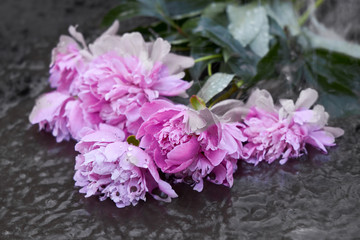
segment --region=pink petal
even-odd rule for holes
[[[198,154],[200,147],[199,143],[195,137],[192,137],[188,142],[181,144],[177,146],[173,149],[167,154],[167,158],[172,161],[175,161],[180,163],[184,161],[186,161],[193,158],[194,157]]]
[[[193,159],[190,159],[179,162],[179,161],[167,159],[166,162],[167,166],[163,171],[166,173],[177,173],[182,171],[186,169],[193,163]]]
[[[148,169],[153,179],[157,184],[160,190],[168,196],[165,198],[163,198],[159,196],[152,193],[152,191],[155,187],[156,189],[156,184],[151,184],[150,181],[147,181],[149,191],[152,196],[157,200],[165,201],[166,202],[170,202],[171,200],[171,198],[175,198],[178,197],[178,196],[174,190],[172,188],[170,184],[162,180],[159,175],[156,167],[152,161],[149,164],[149,165]]]
[[[118,159],[126,152],[127,148],[128,147],[126,143],[122,142],[115,142],[106,146],[104,153],[106,158],[108,162],[114,162]]]
[[[224,159],[227,153],[225,150],[217,149],[219,150],[212,151],[214,150],[209,150],[204,152],[206,157],[207,157],[213,166],[218,166]]]
[[[327,151],[325,147],[326,146],[331,146],[335,145],[334,142],[335,140],[333,135],[324,131],[317,131],[315,132],[311,132],[306,140],[306,143],[313,145],[315,147],[319,148],[326,153]]]
[[[68,123],[68,127],[70,132],[72,136],[75,140],[80,140],[81,136],[80,137],[81,130],[85,127],[91,127],[85,122],[83,114],[83,110],[80,106],[80,101],[76,100],[73,101],[70,101],[67,103],[65,108],[68,113],[67,115],[69,120]]]
[[[141,108],[140,112],[141,116],[144,120],[146,120],[153,114],[157,112],[162,109],[170,108],[174,107],[174,104],[169,101],[163,100],[156,100],[154,101],[145,103]]]
[[[100,124],[100,130],[96,131],[95,132],[85,136],[80,140],[83,142],[110,142],[123,141],[125,137],[125,133],[120,129],[109,125],[104,124]]]
[[[183,69],[189,68],[193,66],[194,64],[194,59],[189,57],[181,56],[171,53],[169,53],[164,59],[163,61],[166,65],[168,69],[169,74],[175,74],[179,72],[183,71]]]
[[[37,99],[35,105],[30,114],[29,119],[32,124],[35,124],[45,120],[47,121],[51,121],[55,115],[59,115],[60,111],[63,106],[68,100],[73,99],[69,95],[65,94],[55,91],[52,92],[44,94]]]
[[[179,73],[178,75],[162,78],[152,86],[152,90],[153,89],[158,91],[160,95],[167,96],[175,96],[181,94],[191,87],[191,83],[182,80],[180,79],[184,77],[184,73]]]
[[[336,138],[342,136],[344,134],[344,130],[340,128],[332,127],[324,127],[324,130],[329,133],[330,133]]]
[[[210,179],[208,180],[217,184],[222,184],[226,178],[226,168],[221,164],[217,166],[213,169],[212,174],[216,175],[215,176],[215,179]]]
[[[302,110],[294,112],[293,117],[294,122],[301,124],[303,124],[305,122],[310,122],[314,117],[314,111],[312,110]]]

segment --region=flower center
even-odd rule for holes
[[[166,122],[161,130],[156,137],[158,138],[159,146],[160,144],[162,154],[166,155],[169,152],[175,147],[190,140],[191,139],[191,135],[186,134],[183,124],[175,124],[170,122]]]

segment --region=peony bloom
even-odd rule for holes
[[[179,56],[169,53],[171,45],[159,37],[155,42],[146,43],[140,33],[129,33],[120,37],[108,36],[90,47],[90,50],[98,55],[88,65],[87,70],[81,74],[81,83],[79,97],[88,110],[92,112],[97,112],[104,121],[109,124],[123,126],[124,129],[131,134],[135,134],[143,121],[140,115],[140,109],[143,104],[151,101],[160,97],[171,96],[184,95],[186,91],[192,84],[181,79],[185,76],[183,69],[190,67],[194,64],[193,58]]]
[[[65,93],[75,96],[79,93],[79,87],[80,81],[79,76],[82,71],[87,67],[87,63],[93,58],[95,57],[89,50],[88,46],[86,44],[83,36],[81,33],[77,32],[75,27],[71,26],[69,28],[70,37],[65,35],[61,36],[58,45],[52,51],[52,60],[50,66],[50,75],[49,80],[51,87],[55,88],[59,91]],[[108,36],[113,36],[116,32],[118,28],[118,22],[115,22],[106,32],[101,35],[95,43],[99,41]]]
[[[95,115],[87,113],[81,106],[80,102],[73,97],[57,91],[55,91],[44,94],[38,98],[34,107],[29,117],[30,122],[33,124],[39,124],[39,129],[42,130],[51,131],[56,138],[57,142],[61,142],[63,140],[68,140],[72,137],[73,139],[78,140],[82,137],[82,130],[84,127],[91,128],[95,128],[99,122],[99,118]]]
[[[146,201],[146,193],[150,193],[155,199],[169,202],[173,198],[178,197],[169,184],[160,179],[157,169],[151,157],[140,148],[123,141],[125,136],[124,132],[118,128],[107,125],[101,124],[98,131],[90,130],[75,147],[80,153],[76,158],[75,173],[74,177],[75,185],[81,187],[80,192],[86,194],[85,197],[89,197],[93,195],[99,195],[101,201],[109,198],[115,202],[116,206],[120,208],[131,205],[136,205],[140,199]],[[156,195],[157,192],[161,192],[161,195]]]
[[[247,103],[247,107],[251,109],[244,120],[245,128],[243,131],[248,139],[248,143],[244,146],[245,158],[247,162],[257,164],[262,161],[272,162],[279,159],[282,165],[290,158],[297,158],[306,152],[306,145],[309,144],[326,152],[326,146],[333,146],[335,139],[343,134],[343,130],[336,128],[326,127],[328,115],[322,106],[316,105],[313,109],[309,109],[315,102],[318,96],[316,91],[312,89],[306,89],[301,92],[299,98],[295,104],[292,100],[286,99],[280,100],[281,107],[275,107],[270,94],[264,90],[256,90],[250,97]]]
[[[182,105],[177,105],[161,100],[157,100],[150,103],[146,103],[141,110],[141,114],[145,121],[141,126],[137,135],[138,138],[142,137],[140,144],[153,157],[156,164],[164,173],[172,174],[175,178],[175,182],[185,182],[193,186],[194,190],[201,191],[203,187],[203,179],[205,178],[218,184],[223,184],[228,186],[232,186],[232,175],[235,169],[236,158],[240,155],[242,148],[242,142],[247,141],[243,135],[241,129],[242,124],[236,123],[227,124],[219,122],[216,116],[207,109],[197,112]]]

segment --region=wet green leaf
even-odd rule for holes
[[[280,62],[285,60],[286,61],[288,59],[283,59],[283,55],[279,52],[282,51],[280,47],[280,43],[278,41],[270,50],[259,62],[257,66],[257,73],[252,79],[250,84],[254,84],[259,81],[265,79],[270,79],[274,77],[278,74],[277,71],[277,67],[276,65]]]
[[[269,34],[269,25],[267,16],[265,8],[261,6],[254,2],[249,4],[237,6],[238,5],[227,5],[227,12],[230,22],[228,28],[230,32],[234,37],[237,40],[245,47],[249,45],[252,50],[259,56],[264,56],[268,52],[269,48],[270,35]]]
[[[210,18],[214,18],[220,14],[225,12],[225,11],[227,4],[228,3],[222,2],[216,3],[214,2],[210,4],[203,10],[202,16]]]
[[[351,95],[360,95],[360,59],[351,57],[347,55],[335,52],[329,51],[325,49],[317,49],[313,52],[307,53],[306,59],[309,64],[313,70],[315,74],[325,77],[328,83],[329,87],[333,86],[333,88],[344,93]],[[341,87],[335,84],[340,84],[345,87]]]
[[[234,39],[225,26],[209,18],[204,17],[200,19],[198,26],[194,31],[194,33],[206,38],[210,41],[224,49],[228,51],[229,55],[227,56],[228,60],[228,64],[232,71],[241,78],[247,81],[252,78],[255,74],[255,68],[259,57],[247,49],[244,48],[238,41]]]
[[[306,65],[303,69],[305,78],[309,86],[314,88],[319,91],[319,98],[318,103],[324,106],[327,112],[333,117],[337,117],[349,114],[360,114],[360,107],[359,96],[353,95],[353,93],[350,93],[348,87],[338,82],[329,82],[329,80],[320,74],[318,74],[318,70],[310,65]]]
[[[360,58],[360,45],[346,41],[340,37],[334,37],[322,36],[314,33],[307,29],[304,29],[304,33],[308,39],[312,48],[325,48],[331,51],[342,53],[346,54],[353,57]]]
[[[298,16],[291,1],[280,1],[276,0],[278,1],[270,1],[270,3],[264,5],[266,9],[267,14],[279,24],[281,28],[285,28],[285,27],[290,30],[291,35],[295,36],[299,34],[301,30],[299,25],[298,22]]]
[[[219,73],[215,73],[215,74],[209,77],[209,78],[204,85],[196,95],[203,99],[205,103],[207,103],[216,95],[225,89],[230,83],[233,79],[235,75],[233,74]]]

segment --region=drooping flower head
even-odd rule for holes
[[[229,124],[218,122],[215,116],[207,109],[198,112],[181,105],[175,105],[166,101],[160,100],[156,100],[143,106],[141,113],[145,121],[140,128],[137,137],[142,137],[140,144],[148,152],[152,155],[157,166],[165,173],[172,174],[177,180],[177,182],[185,182],[191,184],[196,191],[201,191],[203,187],[203,179],[205,178],[218,184],[223,184],[228,186],[232,186],[232,175],[236,164],[233,164],[235,158],[232,158],[232,154],[238,155],[241,152],[242,142],[246,140],[241,131],[238,123]],[[227,139],[231,139],[228,145]]]
[[[276,107],[273,102],[271,95],[265,90],[255,90],[247,102],[247,107],[250,109],[244,121],[245,125],[244,134],[248,137],[248,142],[244,148],[246,161],[256,164],[262,161],[270,163],[276,160],[280,160],[280,164],[284,164],[289,158],[297,158],[306,152],[306,145],[309,144],[326,152],[325,146],[334,146],[335,137],[342,136],[343,132],[340,128],[324,127],[327,123],[328,115],[322,106],[316,105],[313,109],[309,109],[315,102],[317,98],[317,92],[312,89],[306,89],[300,93],[299,99],[295,103],[289,99],[284,99],[280,100],[281,107]]]
[[[118,128],[107,125],[101,124],[98,131],[90,130],[75,147],[80,153],[76,158],[75,173],[74,177],[75,185],[82,187],[79,192],[84,193],[87,198],[93,195],[98,195],[101,201],[109,198],[115,202],[117,207],[121,208],[130,205],[136,205],[139,200],[146,200],[146,193],[150,193],[156,200],[168,201],[177,196],[169,184],[161,180],[156,167],[151,157],[140,148],[123,141],[125,136],[124,132]]]

